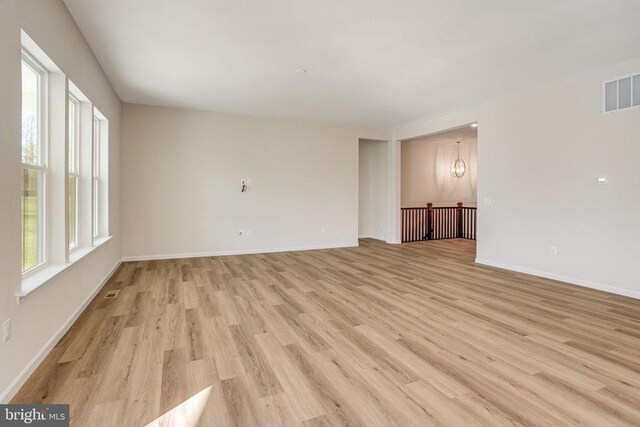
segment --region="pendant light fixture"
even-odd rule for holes
[[[452,169],[453,174],[456,178],[460,178],[465,174],[466,170],[466,165],[464,161],[460,158],[460,151],[459,149],[461,141],[456,141],[457,147],[457,159],[454,161]]]

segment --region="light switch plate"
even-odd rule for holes
[[[489,206],[492,205],[492,198],[490,197],[484,197],[483,199],[483,203],[485,206]]]

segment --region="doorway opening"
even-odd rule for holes
[[[359,139],[359,189],[358,212],[358,238],[371,238],[384,241],[388,239],[389,228],[388,213],[388,141]]]
[[[477,219],[477,145],[478,141],[476,124],[469,124],[464,126],[425,136],[401,141],[401,242],[409,242],[461,238],[476,241]]]

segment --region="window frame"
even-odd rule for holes
[[[73,117],[73,130],[69,129],[68,136],[68,151],[67,160],[68,164],[67,171],[67,184],[72,176],[75,178],[75,244],[71,246],[70,235],[70,228],[67,232],[67,248],[70,254],[79,247],[79,196],[80,174],[80,141],[81,137],[80,130],[80,114],[81,102],[70,90],[68,93],[68,105],[73,104],[74,108]],[[68,111],[68,126],[71,127],[71,111]],[[71,147],[73,143],[73,158],[71,158]],[[69,206],[69,199],[67,199],[67,206]],[[73,142],[70,138],[73,133]],[[69,226],[69,217],[66,222]],[[71,214],[67,209],[67,215]],[[67,198],[71,197],[68,193]]]
[[[22,279],[20,289],[15,293],[18,304],[42,286],[112,239],[109,235],[108,186],[109,171],[108,167],[109,121],[55,63],[22,28],[21,31],[21,62],[23,81],[21,89],[22,98],[22,131],[20,161],[20,200],[22,213],[15,219],[22,222],[21,230],[22,244],[20,250]],[[74,170],[79,173],[77,200],[77,248],[69,250],[69,214],[73,208],[69,203],[70,172],[74,176]],[[78,164],[69,164],[69,95],[79,101],[77,124],[80,128],[75,142]],[[96,178],[98,191],[96,200],[92,199],[93,160],[93,116],[99,121],[97,140]],[[93,238],[93,208],[95,202],[97,207],[97,238]]]
[[[100,237],[100,185],[100,160],[101,138],[101,121],[94,110],[93,121],[92,156],[92,208],[92,237],[94,241]]]
[[[48,96],[48,70],[26,50],[21,48],[21,67],[23,63],[38,75],[38,98],[37,102],[38,118],[38,150],[36,163],[28,163],[24,161],[22,150],[22,136],[21,140],[21,176],[26,171],[35,171],[42,174],[38,197],[38,259],[39,263],[34,266],[24,270],[24,238],[21,245],[21,272],[23,278],[27,277],[46,267],[49,261],[48,252],[48,223],[47,219],[48,179],[48,114],[47,104]],[[21,215],[21,230],[24,234],[24,211]],[[21,182],[21,198],[24,193],[24,181],[22,177]]]

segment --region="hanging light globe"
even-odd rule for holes
[[[460,141],[457,141],[457,149],[458,155],[456,160],[454,161],[452,169],[453,174],[456,178],[460,178],[465,175],[466,169],[466,165],[464,161],[460,158],[460,153],[459,149],[460,145]]]

